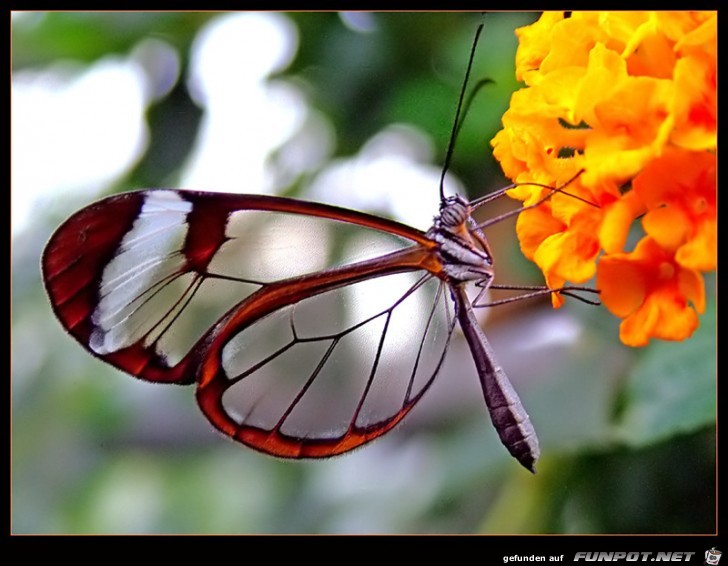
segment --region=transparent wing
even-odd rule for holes
[[[161,189],[135,192],[107,198],[74,214],[52,236],[43,254],[43,278],[55,313],[66,329],[92,354],[144,380],[183,383],[193,383],[212,329],[245,298],[283,281],[368,261],[409,247],[417,252],[409,255],[411,269],[417,268],[429,243],[421,232],[403,225],[347,209],[275,197],[205,193]],[[384,271],[395,269],[396,257],[383,267]]]
[[[253,296],[237,310],[249,315],[229,317],[211,336],[201,368],[197,397],[200,407],[214,425],[233,438],[263,452],[283,457],[326,457],[348,451],[374,439],[393,428],[408,413],[432,383],[443,362],[455,322],[445,283],[425,271],[413,271],[382,275],[341,286],[332,285],[318,295],[296,300],[300,285],[316,285],[307,279],[280,288],[280,297],[295,297],[286,304],[259,318],[257,304],[266,302],[267,291]]]

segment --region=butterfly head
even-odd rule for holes
[[[458,281],[490,281],[493,277],[493,262],[485,236],[477,227],[471,216],[471,207],[468,201],[458,195],[446,198],[442,203],[440,212],[428,234],[438,245],[438,254],[443,266],[443,272],[453,280]]]
[[[441,226],[446,229],[455,229],[465,224],[471,213],[471,208],[468,201],[458,194],[445,198],[441,203],[439,216],[435,220],[435,224]]]

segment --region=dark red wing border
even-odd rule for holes
[[[115,254],[121,241],[139,214],[144,200],[142,193],[130,193],[99,202],[83,209],[72,216],[54,233],[45,248],[42,258],[42,275],[54,311],[67,330],[82,342],[90,335],[90,316],[97,304],[97,291],[103,270]]]
[[[94,327],[92,316],[99,300],[99,289],[104,269],[118,251],[121,241],[133,225],[144,203],[144,192],[132,192],[108,198],[93,204],[75,213],[58,228],[47,244],[42,257],[42,275],[53,310],[65,329],[90,353],[131,374],[153,381],[189,383],[193,381],[184,375],[185,368],[181,367],[173,371],[158,357],[138,344],[104,356],[98,356],[88,346]]]
[[[284,458],[324,458],[339,455],[359,447],[381,436],[396,426],[405,417],[424,394],[425,390],[411,400],[398,412],[389,419],[366,428],[352,427],[343,436],[334,438],[303,438],[286,435],[277,429],[267,430],[254,426],[237,423],[228,416],[222,405],[222,398],[227,388],[226,382],[220,378],[202,387],[198,388],[196,394],[198,404],[203,412],[218,430],[237,441],[266,454]]]

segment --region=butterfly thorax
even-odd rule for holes
[[[438,256],[442,264],[444,273],[451,279],[455,281],[490,281],[493,277],[493,262],[488,247],[486,238],[471,216],[471,208],[468,202],[460,196],[448,197],[442,204],[440,214],[436,217],[433,225],[428,232],[428,236],[438,244]]]

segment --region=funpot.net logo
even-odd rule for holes
[[[576,552],[574,558],[574,562],[600,562],[598,561],[613,562],[625,561],[632,562],[642,561],[657,562],[661,561],[676,562],[689,562],[696,552],[673,551],[655,552],[650,551],[644,552],[614,551],[612,552]]]

